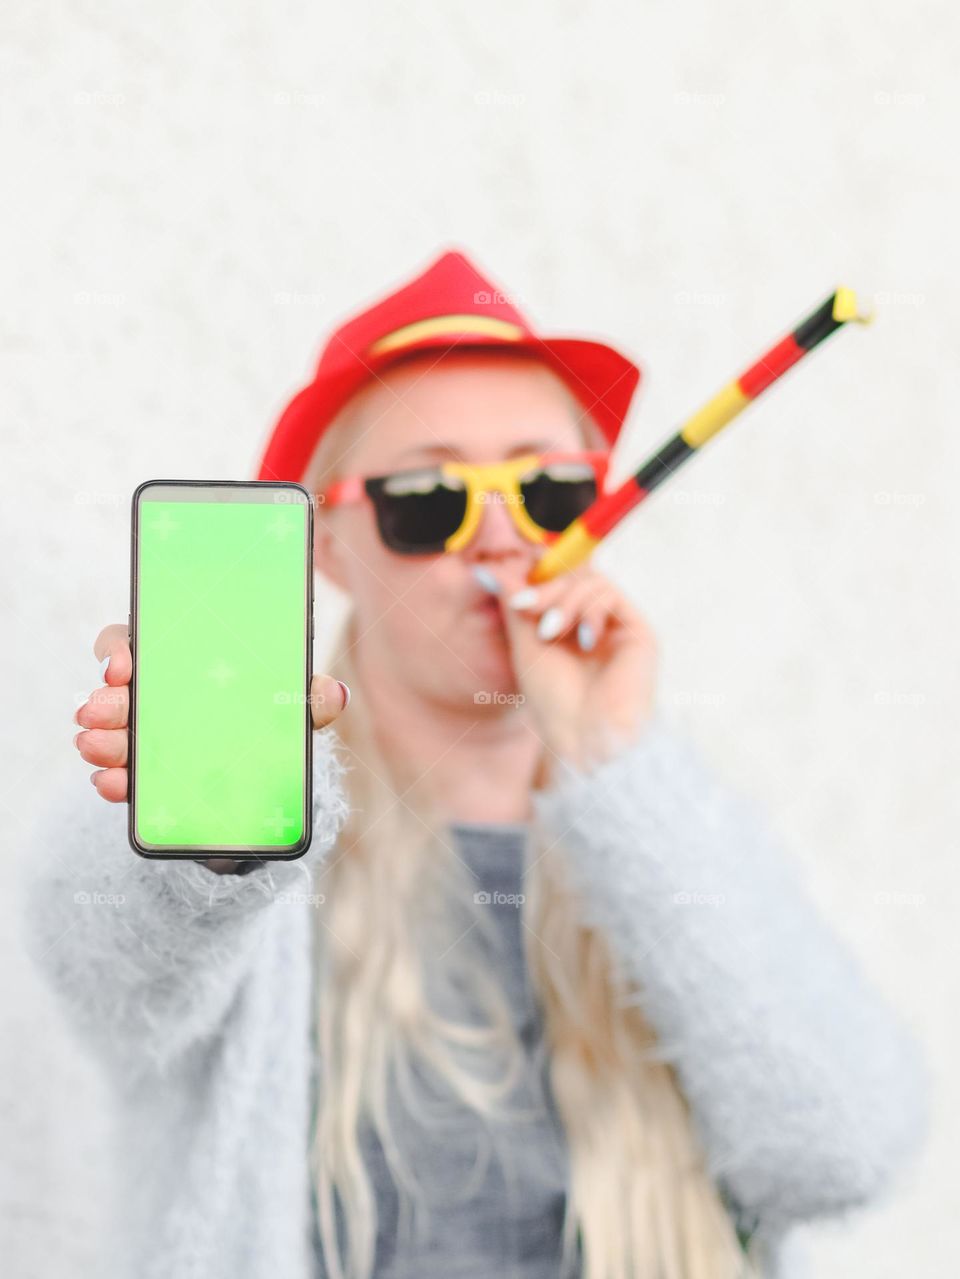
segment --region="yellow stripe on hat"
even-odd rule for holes
[[[525,331],[515,324],[501,319],[468,314],[433,317],[409,324],[379,339],[369,347],[368,354],[372,356],[395,350],[428,338],[472,334],[502,338],[507,341],[518,341],[526,336]]]

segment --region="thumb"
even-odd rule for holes
[[[344,683],[329,675],[316,675],[312,678],[310,699],[314,728],[319,729],[333,722],[349,705],[351,695],[349,687]]]

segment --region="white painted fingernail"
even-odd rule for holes
[[[109,654],[99,662],[101,679],[106,683],[106,673],[110,660],[110,656]]]
[[[584,620],[579,624],[577,633],[579,644],[582,650],[587,651],[591,650],[595,646],[596,638],[593,628],[588,622]]]
[[[501,591],[501,585],[497,578],[488,570],[478,565],[473,565],[472,571],[478,583],[485,589],[493,594],[499,595]]]
[[[343,681],[338,679],[337,681],[343,691],[344,701],[342,710],[344,710],[349,706],[351,698],[351,691],[348,685]]]
[[[539,596],[538,590],[534,587],[530,586],[524,588],[517,592],[509,598],[508,603],[511,608],[518,609],[522,609],[530,607],[536,603]]]
[[[559,607],[554,606],[548,609],[541,618],[537,628],[537,636],[543,640],[549,640],[557,636],[563,626],[563,614]]]

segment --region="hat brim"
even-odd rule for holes
[[[587,415],[595,421],[611,448],[618,437],[642,374],[638,365],[607,344],[587,339],[528,335],[513,341],[471,333],[442,339],[427,338],[361,362],[349,361],[337,371],[328,371],[298,392],[284,409],[262,455],[256,479],[302,482],[322,433],[346,402],[369,380],[410,353],[431,350],[442,352],[461,346],[494,346],[503,349],[523,349],[538,355],[564,381]]]

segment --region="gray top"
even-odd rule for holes
[[[26,879],[21,920],[29,950],[60,996],[63,1013],[105,1070],[113,1110],[118,1197],[95,1271],[104,1279],[315,1279],[308,1146],[314,993],[313,900],[350,809],[335,731],[314,735],[314,841],[302,860],[264,863],[245,875],[218,875],[194,862],[140,860],[127,846],[124,807],[102,803],[77,765],[49,782],[49,801],[36,816],[20,850]],[[685,1094],[710,1173],[762,1251],[764,1279],[800,1279],[802,1236],[792,1227],[845,1214],[882,1196],[925,1132],[929,1076],[914,1038],[813,903],[795,863],[764,820],[658,715],[636,744],[588,773],[559,764],[548,789],[532,794],[532,824],[549,842],[560,841],[584,922],[606,936],[618,978],[640,1003]],[[503,1179],[494,1170],[456,1220],[417,1261],[416,1274],[531,1276],[549,1272],[556,1252],[561,1180],[544,1125],[508,1147]],[[519,1016],[526,1012],[514,908],[503,909],[500,960]],[[469,1165],[470,1133],[431,1146],[425,1171],[439,1188],[445,1167]],[[507,845],[465,833],[479,873],[500,878],[494,859]],[[404,1272],[385,1235],[380,1278]]]
[[[543,1031],[543,1015],[528,975],[518,899],[523,891],[529,827],[520,823],[455,822],[449,825],[460,856],[472,872],[497,927],[497,946],[491,949],[482,938],[483,958],[510,1002],[515,1027],[526,1050],[526,1073],[508,1101],[512,1117],[491,1127],[466,1106],[447,1097],[441,1126],[428,1127],[395,1096],[390,1120],[407,1163],[414,1168],[431,1208],[424,1229],[416,1239],[401,1226],[398,1194],[376,1134],[369,1127],[361,1129],[361,1151],[371,1179],[379,1216],[374,1273],[378,1279],[488,1279],[492,1274],[517,1279],[559,1279],[560,1243],[566,1197],[567,1153],[564,1131],[550,1091]],[[317,1279],[328,1275],[315,1225],[314,1244],[317,1256]],[[421,1105],[430,1108],[431,1092],[425,1085]],[[470,1017],[470,1009],[459,1006],[458,1017]],[[563,1278],[580,1274],[579,1262]]]

